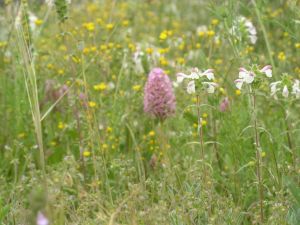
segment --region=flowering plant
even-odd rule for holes
[[[145,86],[144,93],[144,111],[149,114],[160,119],[162,121],[171,115],[175,113],[176,105],[176,101],[172,86],[172,82],[169,78],[161,68],[154,68],[149,74],[147,82]]]
[[[251,44],[255,44],[257,40],[257,32],[255,27],[251,21],[245,17],[243,16],[239,16],[233,23],[233,25],[230,30],[230,33],[234,36],[240,41],[248,39],[248,42],[249,40]]]
[[[242,67],[240,68],[239,75],[238,79],[235,80],[235,84],[238,89],[241,90],[244,83],[249,84],[253,84],[251,83],[257,84],[261,82],[265,77],[270,78],[272,77],[272,67],[269,65],[264,66],[262,69],[259,69],[258,66],[254,65],[250,70],[248,70]]]
[[[296,99],[300,98],[300,82],[298,79],[292,80],[287,74],[283,74],[282,79],[278,81],[273,82],[270,84],[271,96],[275,98],[276,99],[278,99],[277,94],[277,92],[281,92],[283,97],[286,98],[288,98],[290,94],[291,93]]]
[[[177,83],[182,83],[185,79],[189,79],[189,81],[187,85],[187,92],[188,94],[192,94],[196,92],[196,89],[206,89],[207,93],[214,93],[215,89],[218,85],[214,82],[211,81],[214,80],[214,76],[213,69],[208,69],[203,72],[201,71],[197,68],[193,68],[190,74],[180,73],[177,74]]]

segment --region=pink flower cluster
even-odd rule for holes
[[[144,91],[144,111],[152,116],[154,116],[162,120],[166,119],[169,116],[175,113],[176,105],[175,95],[174,94],[171,81],[161,68],[155,68],[150,72]]]

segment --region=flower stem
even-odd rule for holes
[[[197,97],[197,109],[198,125],[198,130],[200,142],[201,151],[201,155],[200,155],[202,163],[203,163],[204,177],[204,181],[206,181],[206,172],[204,163],[205,159],[204,149],[203,132],[203,130],[201,122],[200,104],[200,98],[198,94]]]
[[[294,147],[293,144],[291,136],[291,130],[290,125],[288,119],[288,113],[284,108],[283,112],[284,110],[284,120],[286,128],[286,133],[288,145],[290,150],[291,150],[292,154],[292,159],[294,171],[296,171],[297,167],[296,164],[297,166],[297,155]]]
[[[222,163],[220,155],[218,150],[217,139],[217,123],[216,116],[213,110],[212,109],[212,113],[213,119],[212,117],[213,133],[213,137],[214,141],[213,145],[215,153],[216,158],[220,171],[222,171]]]
[[[262,20],[261,15],[255,0],[252,0],[258,20],[259,24],[261,28],[266,45],[269,57],[269,59],[271,63],[273,69],[275,68],[275,64],[273,59],[271,46],[269,40],[267,36],[267,34],[264,24]]]
[[[203,133],[201,123],[200,107],[200,98],[198,94],[197,96],[197,108],[198,124],[199,134],[201,149],[201,160],[204,160],[204,153],[203,138]]]
[[[257,168],[258,187],[259,191],[260,209],[260,222],[262,225],[264,221],[263,202],[264,197],[262,179],[262,163],[261,150],[259,136],[257,126],[256,104],[256,96],[254,91],[251,92],[253,98],[252,102],[253,110],[254,130],[255,134],[255,146],[256,150]]]

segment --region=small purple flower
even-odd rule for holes
[[[36,224],[39,225],[49,225],[49,220],[40,212],[38,212],[37,219],[36,220]]]
[[[229,108],[229,103],[230,105],[229,100],[227,96],[226,98],[224,98],[220,104],[220,111],[223,112],[227,111]]]
[[[81,92],[80,92],[78,96],[79,99],[81,103],[84,107],[88,107],[88,99],[86,95],[87,94],[85,94]]]
[[[144,111],[152,116],[154,116],[162,120],[166,119],[169,116],[175,113],[176,105],[175,95],[174,95],[171,81],[161,68],[154,68],[150,73],[147,80],[144,91]]]

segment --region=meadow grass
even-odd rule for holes
[[[299,157],[300,139],[299,100],[293,86],[300,77],[300,0],[227,1],[169,0],[114,0],[74,1],[57,0],[51,5],[42,2],[21,0],[21,3],[6,0],[0,10],[0,224],[43,224],[36,219],[41,215],[52,224],[146,224],[276,224],[300,225],[300,176]],[[172,81],[176,102],[176,113],[163,120],[144,113],[144,88],[150,72],[155,67],[161,67]],[[217,84],[213,94],[209,94],[196,83],[196,94],[187,94],[186,85],[177,83],[178,73],[189,73],[195,66],[202,71],[212,68],[215,72],[213,82]],[[235,81],[242,66],[258,74],[265,65],[272,65],[273,78],[258,77],[250,84],[244,83],[241,90],[237,89]],[[270,82],[278,81],[276,97],[270,90]],[[255,27],[256,34],[249,32],[251,26]]]

